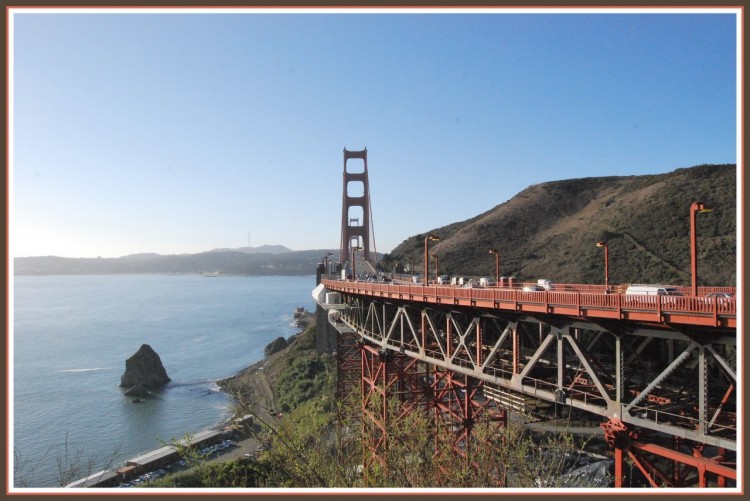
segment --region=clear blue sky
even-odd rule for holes
[[[16,256],[116,257],[139,252],[190,253],[225,247],[257,246],[277,243],[295,250],[339,248],[344,149],[367,149],[376,250],[386,253],[412,235],[472,217],[499,205],[530,185],[553,180],[595,176],[655,174],[705,163],[737,163],[737,11],[722,13],[544,13],[336,13],[146,13],[44,13],[32,9],[13,12],[13,133],[11,253]]]

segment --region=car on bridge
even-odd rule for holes
[[[522,291],[527,292],[539,291],[543,291],[548,290],[543,287],[544,286],[531,284],[532,285],[525,285],[522,287]]]
[[[707,294],[705,298],[705,302],[710,303],[708,304],[715,302],[723,305],[727,304],[731,301],[735,300],[735,297],[733,293],[725,292],[712,292]]]
[[[676,287],[656,285],[631,285],[626,288],[625,295],[641,295],[652,296],[656,295],[661,296],[684,296]]]

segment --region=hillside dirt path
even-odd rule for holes
[[[627,241],[631,243],[635,248],[667,267],[673,272],[680,276],[689,280],[691,276],[686,272],[678,268],[655,254],[645,247],[636,239],[633,236],[626,232],[620,232],[619,234]]]

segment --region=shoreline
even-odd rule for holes
[[[273,402],[274,396],[265,374],[266,369],[284,353],[282,349],[246,366],[233,375],[210,381],[229,399],[225,408],[230,417],[221,419],[214,425],[200,430],[196,430],[185,435],[191,437],[212,436],[205,442],[206,446],[219,438],[232,437],[234,445],[209,453],[205,460],[209,462],[220,461],[231,461],[255,456],[262,445],[252,433],[237,423],[237,418],[232,411],[232,401],[235,397],[234,392],[249,391],[265,398],[266,403],[265,407],[259,403],[255,412],[264,422],[271,423],[278,419],[274,414]],[[107,469],[84,478],[79,478],[64,488],[86,488],[97,487],[116,488],[123,485],[132,487],[131,473],[126,475],[122,474],[136,458],[157,454],[165,449],[165,446],[147,450],[130,459],[123,460],[121,464],[111,466]],[[136,468],[136,474],[142,476],[164,468],[173,473],[190,469],[176,461],[167,463],[165,459],[146,468]],[[291,344],[295,338],[304,333],[314,315],[302,308],[300,316],[295,315],[294,327],[299,331],[285,339]]]
[[[298,306],[295,312],[293,326],[299,331],[287,337],[280,336],[276,339],[283,338],[287,343],[285,347],[269,354],[265,354],[261,359],[239,370],[233,375],[218,379],[214,381],[220,391],[231,398],[235,396],[234,392],[251,389],[256,395],[260,394],[266,399],[267,407],[273,410],[274,395],[267,376],[270,365],[275,365],[278,356],[312,325],[314,321],[314,314]],[[265,346],[266,350],[275,340]]]

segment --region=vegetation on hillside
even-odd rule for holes
[[[440,241],[430,243],[430,253],[439,256],[440,274],[495,277],[495,259],[488,251],[492,247],[500,250],[500,276],[512,276],[521,281],[535,281],[539,278],[547,278],[559,283],[604,283],[604,252],[594,244],[600,241],[609,242],[609,283],[666,283],[677,285],[690,285],[690,205],[698,200],[713,210],[697,216],[698,285],[736,285],[737,214],[735,165],[703,165],[658,175],[588,178],[549,182],[531,186],[506,202],[476,217],[408,238],[382,259],[379,265],[388,272],[413,261],[416,271],[423,271],[424,236],[430,233],[440,236]]]
[[[302,335],[297,336],[283,356],[284,364],[272,386],[277,408],[285,413],[297,408],[304,403],[314,400],[316,405],[330,412],[333,408],[332,406],[336,366],[334,357],[328,354],[318,354],[315,349],[315,325],[311,325]]]

